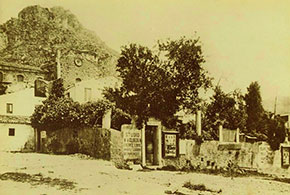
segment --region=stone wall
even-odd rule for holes
[[[113,75],[115,60],[114,62],[114,57],[112,57],[104,61],[99,62],[96,60],[97,61],[90,60],[86,55],[88,54],[78,54],[71,52],[68,55],[64,56],[62,56],[60,61],[61,65],[61,77],[63,78],[64,82],[64,86],[65,88],[69,88],[75,84],[77,78],[83,81],[91,79],[96,79],[103,76],[108,76],[104,74]],[[77,59],[77,64],[76,62]]]
[[[175,166],[177,168],[182,168],[189,163],[196,168],[213,168],[211,169],[226,168],[230,161],[242,168],[248,168],[257,170],[261,172],[268,173],[290,173],[290,168],[286,169],[281,168],[281,154],[280,150],[272,151],[268,143],[264,142],[248,143],[221,143],[217,141],[207,141],[201,144],[202,145],[197,145],[194,140],[180,140],[186,144],[180,144],[184,148],[180,148],[180,151],[186,151],[177,158],[171,158],[162,160],[164,166],[171,165]]]
[[[123,164],[124,160],[123,155],[123,141],[121,132],[117,130],[111,129],[110,128],[111,136],[111,146],[110,144],[111,161],[112,161],[118,164]]]
[[[64,154],[81,153],[89,155],[98,158],[109,160],[110,158],[110,131],[106,129],[96,128],[83,128],[73,129],[66,128],[62,129],[47,133],[47,139],[43,140],[42,147],[42,152],[60,154]]]
[[[47,138],[42,140],[42,151],[40,152],[59,154],[67,154],[80,153],[89,155],[93,157],[107,160],[111,160],[114,162],[119,163],[123,162],[122,147],[122,137],[121,132],[113,129],[91,128],[80,128],[72,130],[73,129],[66,128],[55,131],[47,133]]]

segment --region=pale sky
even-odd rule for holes
[[[4,23],[9,19],[16,16],[25,6],[38,4],[45,7],[61,6],[75,14],[81,23],[87,28],[96,32],[99,37],[110,47],[119,52],[122,45],[134,42],[151,47],[155,44],[158,39],[177,38],[182,36],[193,37],[195,31],[203,44],[203,48],[206,60],[206,68],[215,79],[215,83],[220,79],[220,84],[227,93],[239,87],[244,93],[251,81],[258,81],[261,86],[262,97],[266,101],[268,109],[272,109],[275,97],[278,96],[278,100],[285,96],[290,96],[290,1],[286,0],[146,0],[142,1],[136,0],[14,0],[0,0],[0,23]]]

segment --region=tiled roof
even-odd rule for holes
[[[17,116],[13,115],[15,116],[11,115],[12,116],[6,115],[0,115],[0,123],[5,123],[20,124],[28,124],[32,123],[30,121],[30,117],[26,116],[19,116],[15,115]]]
[[[32,71],[43,72],[40,67],[30,66],[32,65],[26,65],[17,63],[2,61],[4,60],[0,59],[0,63],[1,69],[13,68],[14,69],[20,69],[24,71],[26,70],[27,71]]]

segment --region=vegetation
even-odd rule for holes
[[[108,99],[116,103],[116,106],[132,116],[140,128],[149,117],[154,117],[161,120],[165,125],[170,120],[179,109],[186,109],[195,110],[198,104],[201,100],[198,95],[198,91],[201,87],[207,89],[210,85],[210,79],[202,66],[205,61],[203,57],[199,39],[192,40],[184,37],[178,40],[163,42],[158,42],[158,51],[155,52],[146,47],[135,44],[131,44],[122,48],[121,55],[118,60],[117,69],[123,81],[122,85],[120,89],[109,89],[106,95]]]
[[[60,7],[54,7],[50,9],[37,6],[29,6],[25,8],[18,14],[18,18],[12,18],[0,26],[0,42],[6,43],[1,48],[0,59],[6,62],[12,62],[18,64],[23,64],[40,67],[41,66],[45,71],[52,73],[55,67],[56,55],[58,50],[65,55],[71,51],[75,53],[84,52],[88,53],[96,57],[104,70],[104,72],[109,73],[108,69],[112,64],[109,65],[109,60],[112,56],[116,56],[115,52],[107,47],[94,33],[84,28],[77,19],[71,12]],[[106,61],[106,66],[100,62]],[[51,73],[51,78],[49,79],[55,79]]]
[[[263,140],[268,142],[273,150],[279,149],[279,145],[285,140],[286,132],[285,126],[284,124],[285,122],[280,116],[270,112],[265,111],[262,105],[262,101],[259,83],[256,81],[251,83],[247,89],[245,97],[247,116],[248,114],[246,126],[248,128],[246,133],[250,135],[255,136],[260,140]]]
[[[247,93],[245,94],[246,110],[248,116],[247,120],[247,124],[246,124],[248,132],[258,132],[259,130],[259,124],[260,124],[264,113],[264,109],[262,105],[262,100],[260,92],[260,86],[257,81],[253,82],[252,82],[247,89]]]
[[[187,188],[191,190],[198,191],[207,191],[213,193],[221,193],[222,191],[221,189],[217,191],[210,189],[209,189],[203,184],[193,184],[189,181],[187,182],[185,182],[183,186],[183,187]]]
[[[104,100],[95,102],[89,102],[81,105],[77,102],[75,102],[70,98],[64,97],[63,92],[63,86],[61,80],[57,80],[53,82],[51,93],[48,99],[44,100],[42,105],[36,107],[31,119],[32,126],[37,129],[51,131],[57,130],[66,127],[70,127],[87,126],[92,127],[97,124],[100,124],[105,111],[112,107],[109,102]]]
[[[223,92],[220,86],[216,86],[214,90],[214,94],[211,98],[211,103],[207,107],[205,112],[204,123],[204,128],[214,139],[218,139],[218,127],[221,123],[224,128],[235,129],[239,128],[243,131],[245,128],[247,116],[244,103],[242,94],[237,90],[232,93],[228,94]]]

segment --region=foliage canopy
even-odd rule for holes
[[[106,95],[111,101],[116,102],[116,106],[128,113],[135,118],[139,127],[150,117],[154,117],[165,122],[179,110],[184,108],[192,110],[196,109],[197,105],[201,100],[198,95],[199,89],[203,88],[207,89],[211,83],[210,79],[202,66],[205,61],[202,52],[199,39],[192,40],[183,37],[178,40],[169,40],[165,42],[158,42],[158,50],[154,51],[146,47],[136,44],[132,44],[122,47],[120,58],[118,60],[117,69],[123,81],[120,89],[110,89]]]

